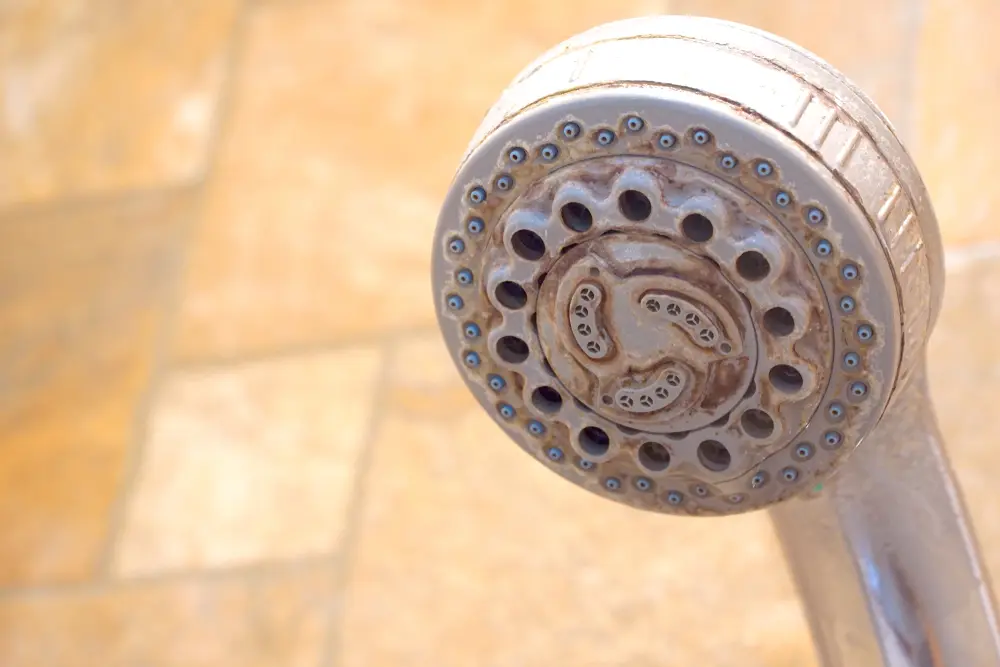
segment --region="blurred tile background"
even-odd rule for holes
[[[997,428],[986,419],[1000,390],[1000,357],[991,329],[1000,319],[1000,191],[990,185],[1000,158],[991,110],[1000,99],[1000,51],[992,32],[1000,10],[993,0],[850,0],[839,2],[728,0],[496,0],[0,0],[0,368],[0,665],[117,667],[574,665],[797,667],[815,664],[802,615],[765,514],[697,521],[639,514],[605,502],[556,479],[512,447],[466,394],[435,332],[426,271],[437,207],[473,129],[507,82],[536,54],[580,30],[611,19],[662,12],[707,14],[754,24],[809,47],[856,79],[894,119],[929,182],[948,246],[949,295],[930,349],[933,395],[992,572],[1000,573],[1000,507],[993,493]]]

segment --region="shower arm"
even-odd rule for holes
[[[818,493],[789,500],[769,510],[805,608],[822,667],[991,667],[1000,664],[1000,644],[992,595],[942,443],[929,397],[924,363],[898,392],[882,421]]]

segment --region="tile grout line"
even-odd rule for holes
[[[230,356],[207,358],[182,359],[174,362],[171,369],[180,372],[193,372],[220,369],[234,366],[279,360],[322,353],[340,352],[361,347],[375,347],[396,343],[406,338],[430,335],[438,331],[436,324],[412,328],[391,330],[356,338],[352,337],[334,341],[321,341],[298,344]]]
[[[898,128],[904,140],[904,144],[913,145],[917,140],[916,129],[916,118],[918,97],[916,89],[919,73],[919,52],[924,13],[923,0],[917,0],[913,2],[904,3],[900,10],[902,14],[901,19],[904,24],[903,39],[900,68],[901,72],[902,98]]]
[[[330,561],[330,553],[299,556],[293,558],[224,566],[198,567],[162,571],[114,578],[68,583],[58,583],[8,588],[0,590],[0,601],[23,600],[78,595],[98,595],[115,589],[126,588],[136,589],[181,583],[212,583],[238,579],[251,581],[264,577],[280,575],[306,568],[328,565]]]
[[[382,359],[377,378],[372,391],[372,409],[366,429],[362,449],[358,454],[352,494],[345,511],[345,521],[337,551],[339,557],[334,575],[333,590],[333,600],[327,621],[327,635],[316,667],[335,667],[343,647],[342,625],[346,607],[347,590],[355,562],[367,496],[367,484],[369,469],[373,464],[375,443],[383,425],[385,413],[379,409],[379,398],[390,384],[390,372],[398,348],[393,339],[381,342]]]
[[[104,206],[111,204],[128,204],[155,198],[168,198],[196,190],[202,185],[203,179],[201,173],[177,179],[159,185],[127,188],[66,195],[37,201],[17,202],[0,205],[0,221],[45,215],[54,215]]]
[[[988,240],[944,250],[945,274],[960,271],[980,262],[1000,258],[1000,240]]]
[[[171,351],[183,297],[188,261],[198,225],[204,214],[207,197],[207,185],[218,158],[220,140],[233,106],[235,83],[241,62],[242,45],[245,32],[245,4],[241,2],[235,13],[226,56],[227,63],[225,75],[220,87],[218,107],[209,135],[204,168],[194,181],[195,198],[190,217],[177,239],[177,266],[164,296],[164,315],[152,348],[153,363],[149,381],[135,412],[122,475],[109,514],[107,533],[93,576],[99,580],[112,580],[116,578],[113,571],[116,548],[125,528],[128,506],[137,486],[148,439],[151,414],[164,382],[172,370]]]

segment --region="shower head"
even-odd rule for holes
[[[774,36],[736,24],[688,17],[656,17],[608,24],[574,37],[533,62],[502,95],[476,133],[441,210],[434,242],[433,286],[440,328],[463,377],[481,404],[522,448],[558,474],[599,494],[642,509],[695,515],[735,513],[760,508],[816,487],[874,428],[895,394],[917,367],[944,288],[941,247],[934,215],[916,169],[885,118],[864,95],[820,59]]]

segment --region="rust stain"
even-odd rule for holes
[[[750,364],[749,357],[742,356],[734,359],[724,360],[713,365],[710,370],[705,392],[699,407],[707,412],[711,412],[730,399],[737,393],[741,391],[744,379],[744,375]]]

